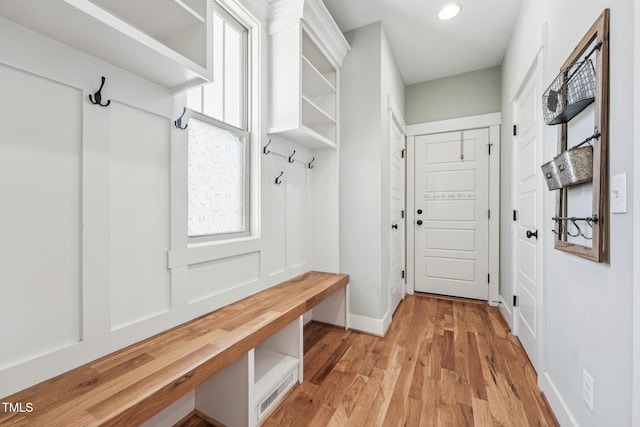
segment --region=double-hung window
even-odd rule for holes
[[[214,79],[211,83],[187,91],[187,105],[192,111],[188,124],[188,236],[193,241],[226,239],[250,235],[250,139],[248,113],[248,30],[228,12],[216,4],[213,23]]]

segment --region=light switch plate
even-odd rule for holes
[[[613,176],[611,180],[611,195],[610,199],[611,213],[616,214],[622,214],[627,213],[627,191],[626,187],[627,179],[627,173],[624,173]]]

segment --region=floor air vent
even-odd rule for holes
[[[288,390],[293,384],[295,380],[295,372],[290,372],[280,383],[275,390],[262,400],[258,405],[258,417],[260,420],[263,416],[278,399],[278,397]]]

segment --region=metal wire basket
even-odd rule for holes
[[[595,100],[595,84],[596,86],[595,71],[591,59],[578,62],[560,72],[547,89],[542,96],[544,120],[548,125],[552,125],[566,123],[578,114],[585,108]]]

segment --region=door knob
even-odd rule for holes
[[[397,231],[398,227],[398,224],[392,224],[392,229],[396,229]]]
[[[417,225],[422,225],[423,223],[423,221],[421,220],[417,220]]]
[[[422,214],[423,213],[422,209],[418,209],[417,212],[417,214]]]
[[[526,235],[527,238],[535,237],[537,241],[538,236],[537,234],[538,230],[535,230],[533,233],[531,230],[527,230]]]

